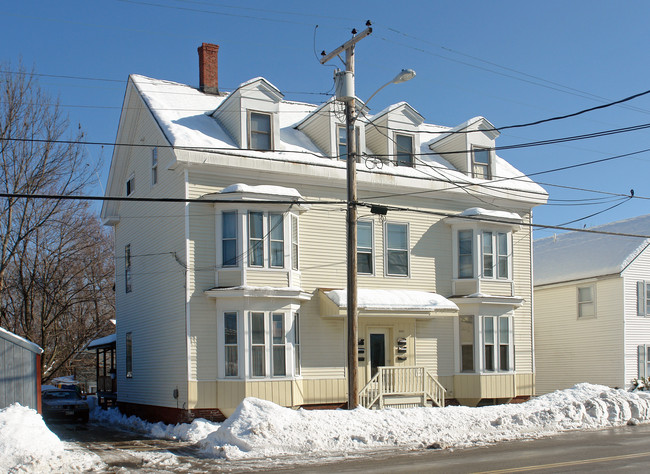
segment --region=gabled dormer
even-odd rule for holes
[[[372,154],[379,156],[384,161],[391,162],[398,166],[415,166],[417,162],[417,156],[420,146],[420,126],[425,119],[405,101],[390,106],[371,118],[366,125],[366,145]]]
[[[345,109],[345,104],[335,99],[331,98],[312,112],[294,127],[306,134],[318,147],[324,154],[334,159],[346,160],[348,151]],[[358,150],[362,153],[366,149],[365,136],[365,123],[361,120],[357,120],[356,125]],[[361,116],[364,106],[362,101],[356,100],[357,116]]]
[[[470,177],[478,179],[490,179],[494,176],[495,158],[495,139],[501,134],[488,120],[482,117],[475,117],[453,128],[438,138],[429,143],[429,148],[447,160],[456,168]]]
[[[274,86],[263,78],[259,77],[242,84],[225,99],[210,115],[216,119],[234,140],[238,147],[243,149],[266,150],[274,150],[281,149],[279,115],[279,105],[284,95]]]

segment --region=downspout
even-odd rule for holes
[[[186,335],[185,339],[186,347],[186,383],[185,398],[186,400],[183,404],[182,408],[189,411],[189,394],[191,367],[190,340],[190,332],[191,328],[190,321],[190,297],[189,293],[190,285],[188,268],[190,255],[189,247],[190,231],[190,224],[189,207],[190,203],[186,200],[185,207],[185,267],[184,271],[185,283],[185,327]],[[189,199],[189,174],[187,168],[184,171],[184,194],[185,200]]]

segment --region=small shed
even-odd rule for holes
[[[14,403],[34,409],[40,413],[42,409],[41,404],[41,356],[43,349],[39,346],[0,327],[0,410]]]

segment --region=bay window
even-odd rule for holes
[[[483,231],[481,235],[482,239],[481,250],[481,258],[483,270],[481,275],[485,278],[493,278],[504,279],[508,279],[510,272],[508,234],[503,232]]]
[[[273,376],[286,376],[286,340],[284,320],[284,313],[272,313],[272,372]]]
[[[238,266],[237,251],[237,211],[228,211],[222,213],[222,258],[223,266]]]
[[[462,230],[458,232],[458,278],[473,278],[474,274],[473,267],[473,230]]]
[[[284,267],[284,236],[283,215],[281,214],[274,213],[269,215],[269,225],[270,229],[269,233],[270,237],[270,252],[269,250],[270,258],[270,267]]]
[[[263,241],[264,237],[263,224],[263,212],[248,212],[248,239],[249,243],[248,248],[248,254],[249,266],[264,266],[264,248]]]
[[[513,346],[512,341],[511,316],[459,316],[460,367],[460,372],[475,372],[475,367],[479,367],[479,371],[487,373],[508,372],[513,370],[512,360]],[[479,354],[474,351],[475,346],[480,347]],[[480,363],[476,366],[478,358]]]
[[[265,318],[265,314],[262,312],[252,312],[250,320],[251,328],[251,375],[254,377],[262,377],[266,376],[266,343]]]

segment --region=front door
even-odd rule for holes
[[[387,351],[388,329],[371,329],[369,332],[370,345],[369,343],[369,351],[371,371],[370,377],[373,378],[378,371],[378,366],[387,366]]]

